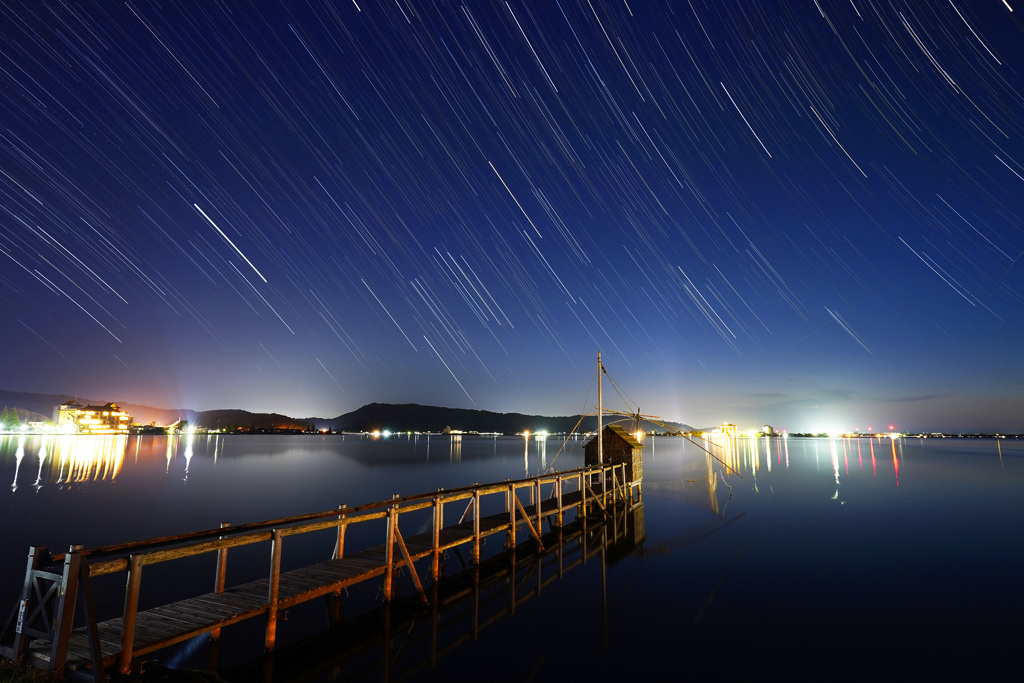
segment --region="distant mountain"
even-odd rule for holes
[[[195,416],[189,420],[191,425],[212,429],[227,429],[238,428],[256,430],[294,430],[307,431],[313,427],[313,420],[302,420],[274,413],[253,413],[238,409],[202,411],[191,413]]]
[[[378,430],[440,432],[447,428],[454,430],[510,434],[543,431],[551,432],[592,431],[596,428],[596,417],[565,416],[555,417],[428,406],[416,404],[391,404],[373,403],[334,418],[296,418],[274,413],[254,413],[238,409],[199,411],[187,409],[162,409],[109,399],[95,399],[65,394],[40,394],[0,390],[0,408],[6,405],[9,409],[37,413],[50,419],[56,406],[74,399],[84,405],[102,405],[112,401],[131,415],[136,424],[168,425],[182,419],[195,426],[213,429],[239,428],[253,430],[310,429],[358,432]],[[645,422],[640,425],[646,431],[664,431],[665,427]],[[677,429],[688,432],[693,427],[678,423],[666,423]],[[613,422],[613,416],[605,416],[605,423]]]
[[[515,434],[525,430],[550,432],[593,431],[597,425],[596,415],[580,419],[580,415],[555,417],[514,413],[498,413],[480,410],[460,409],[414,404],[391,404],[371,403],[351,412],[332,419],[308,418],[317,428],[356,432],[388,429],[394,431],[420,431],[439,432],[447,428],[455,430]],[[665,431],[663,427],[643,421],[640,427],[646,431],[656,430]],[[687,425],[676,423],[666,423],[677,429],[687,431],[693,429]],[[610,415],[605,417],[605,424],[613,421]]]

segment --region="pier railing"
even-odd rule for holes
[[[559,593],[559,584],[590,562],[599,562],[601,583],[589,582],[584,589],[605,616],[605,621],[577,616],[575,628],[591,632],[597,640],[607,627],[608,596],[606,571],[634,551],[645,541],[644,502],[636,501],[630,505],[610,506],[608,515],[582,523],[582,518],[544,534],[545,548],[540,551],[498,553],[429,586],[430,604],[426,606],[409,601],[392,601],[334,623],[332,627],[275,649],[272,653],[223,672],[226,680],[306,680],[330,670],[335,680],[374,680],[376,673],[383,682],[408,680],[424,669],[436,669],[443,659],[452,658],[467,642],[476,641],[487,631],[501,631],[500,620],[514,615],[526,603]],[[218,670],[219,650],[214,643],[208,648],[210,670]],[[496,632],[492,638],[508,637]]]
[[[272,520],[238,525],[222,524],[221,528],[94,548],[71,546],[67,553],[51,554],[43,547],[31,547],[21,598],[0,638],[0,653],[62,676],[67,668],[91,667],[95,680],[104,680],[106,667],[116,664],[119,672],[128,673],[137,657],[207,632],[216,640],[222,627],[257,616],[266,615],[265,649],[274,649],[279,611],[319,596],[330,598],[351,585],[383,574],[384,601],[392,600],[396,571],[405,565],[422,601],[430,602],[413,564],[419,559],[429,559],[431,580],[440,580],[440,560],[445,551],[468,543],[473,564],[479,564],[483,538],[504,531],[506,548],[516,548],[518,529],[524,526],[542,551],[542,520],[547,518],[551,527],[562,527],[566,513],[584,519],[595,508],[605,512],[619,501],[632,500],[635,487],[639,497],[639,482],[627,481],[625,464],[605,464],[521,479],[456,488]],[[209,553],[218,554],[213,593],[139,612],[143,567]],[[334,529],[334,547],[327,562],[282,573],[283,544],[286,537]],[[266,578],[228,588],[226,579],[229,549],[270,542],[269,571]],[[94,577],[126,572],[122,617],[99,622],[90,582]],[[345,542],[348,528],[376,521],[385,524],[385,544],[348,553]],[[430,532],[405,536],[399,523],[402,515],[429,510],[432,520]],[[79,592],[84,607],[86,626],[74,630],[74,618]],[[458,523],[445,525],[445,508],[463,508]],[[12,630],[13,642],[4,638]]]

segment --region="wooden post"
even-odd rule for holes
[[[387,515],[387,526],[385,550],[385,570],[384,593],[384,602],[389,603],[392,596],[392,586],[394,563],[394,549],[396,517],[396,510],[394,504],[388,508]]]
[[[103,663],[102,647],[99,636],[98,627],[99,620],[96,612],[93,593],[91,587],[90,571],[88,562],[84,558],[79,564],[79,583],[82,594],[85,609],[86,627],[90,656],[94,669],[94,683],[107,683],[108,679]]]
[[[122,626],[121,643],[121,649],[118,659],[118,671],[122,674],[130,674],[133,652],[134,636],[141,582],[143,559],[141,555],[134,554],[129,557]]]
[[[433,502],[433,534],[432,542],[433,546],[432,569],[432,578],[435,583],[440,579],[440,532],[443,525],[443,501],[439,495],[434,497]]]
[[[19,605],[19,612],[14,641],[12,645],[13,654],[11,658],[16,661],[22,660],[27,644],[27,638],[22,630],[29,625],[24,621],[30,614],[30,604],[33,594],[33,585],[36,579],[34,573],[43,557],[49,555],[45,546],[30,546],[24,582]]]
[[[217,550],[217,564],[214,591],[217,593],[223,593],[226,583],[226,568],[228,548],[221,548]],[[217,641],[220,637],[221,629],[218,628],[211,631],[210,637],[212,641]],[[227,522],[223,522],[219,524],[221,529],[227,528],[231,525]],[[225,536],[220,536],[221,541]]]
[[[348,525],[343,523],[338,526],[337,532],[336,545],[333,559],[341,559],[344,555],[344,547],[345,535]],[[339,515],[339,520],[344,520],[346,505],[343,504],[338,507],[342,511]]]
[[[555,484],[556,488],[557,519],[557,525],[560,530],[563,525],[563,513],[562,490],[562,477],[557,475]]]
[[[69,640],[73,625],[77,596],[79,569],[81,558],[82,545],[71,545],[66,556],[61,583],[62,589],[55,617],[54,637],[52,643],[50,665],[56,679],[63,677]]]
[[[516,497],[514,484],[509,483],[506,495],[506,505],[509,516],[508,548],[513,551],[516,546],[517,525],[516,520],[516,508],[512,498]]]
[[[536,502],[535,505],[537,533],[542,533],[542,504],[540,479],[539,477],[535,479],[534,486],[535,495],[534,496]]]
[[[601,502],[603,507],[607,510],[607,482],[610,471],[614,471],[614,467],[603,470],[601,473]]]
[[[584,475],[582,471],[578,475],[579,480],[578,484],[581,495],[581,504],[578,513],[581,517],[585,518],[587,510],[586,499],[586,495],[584,483]]]
[[[271,534],[271,558],[268,600],[267,622],[265,638],[265,652],[273,652],[276,640],[276,627],[278,611],[282,550],[283,535],[280,529],[274,529]]]
[[[480,543],[481,539],[480,532],[480,493],[478,488],[475,488],[473,494],[473,541],[472,560],[475,565],[479,565],[480,559]]]
[[[228,548],[221,548],[217,550],[217,570],[214,589],[216,593],[223,593],[226,583],[226,568]],[[219,527],[223,530],[231,525],[226,522],[222,522]],[[224,536],[217,537],[222,540]]]

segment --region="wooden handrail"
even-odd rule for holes
[[[143,564],[151,564],[269,540],[273,530],[277,529],[283,535],[294,535],[388,517],[388,506],[398,506],[398,515],[432,507],[436,498],[440,498],[442,504],[484,496],[547,483],[557,484],[567,478],[598,474],[602,471],[610,471],[622,465],[604,464],[490,484],[473,484],[461,487],[373,502],[353,507],[346,507],[344,516],[340,516],[338,508],[284,518],[263,521],[126,543],[83,549],[80,555],[89,562],[91,574],[95,576],[127,570],[129,554],[141,556]],[[63,562],[66,553],[51,555],[50,561],[54,563]]]
[[[352,524],[387,519],[384,567],[370,568],[359,581],[383,571],[385,600],[391,601],[394,570],[407,566],[422,600],[428,599],[413,566],[414,560],[431,555],[431,573],[435,581],[440,577],[441,530],[444,525],[443,507],[446,503],[469,500],[466,512],[454,527],[473,530],[456,543],[471,543],[472,563],[479,564],[484,536],[506,529],[509,548],[515,548],[517,527],[523,523],[542,550],[542,520],[546,514],[540,486],[550,482],[557,505],[557,527],[562,527],[563,485],[573,481],[578,487],[580,514],[585,529],[588,506],[594,505],[606,512],[615,501],[618,479],[625,476],[626,464],[604,464],[496,483],[478,484],[374,502],[351,508],[343,507],[280,519],[239,525],[221,524],[220,528],[86,550],[74,545],[69,552],[49,557],[51,563],[63,560],[66,595],[61,601],[70,605],[68,614],[61,606],[60,634],[55,638],[50,660],[55,663],[54,671],[63,670],[75,603],[77,569],[72,572],[68,567],[81,567],[87,600],[92,598],[87,577],[127,571],[128,575],[116,663],[119,671],[127,674],[136,655],[136,627],[143,566],[217,551],[215,593],[225,592],[228,548],[271,541],[271,560],[263,607],[238,618],[248,618],[263,610],[268,618],[264,644],[268,651],[275,649],[277,615],[297,598],[281,599],[281,571],[284,537],[337,528],[337,541],[331,556],[337,559],[343,555],[345,529]],[[398,525],[402,514],[429,510],[432,516],[432,549],[411,552]],[[484,516],[480,503],[485,496],[505,495],[507,522],[496,526],[489,516],[486,529],[481,527]],[[90,616],[90,644],[95,649],[100,645],[94,616]],[[214,638],[218,637],[224,615],[208,623]],[[515,491],[527,488],[532,515]],[[143,654],[158,643],[140,641]],[[596,476],[600,484],[600,495],[591,484]],[[183,634],[164,636],[167,644]],[[295,578],[286,580],[286,585],[294,585]],[[611,478],[611,502],[607,487]]]

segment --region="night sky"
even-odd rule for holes
[[[595,407],[594,366],[599,349],[616,384],[645,412],[697,426],[769,424],[792,431],[878,430],[1023,431],[1024,281],[1024,33],[1016,0],[669,1],[417,2],[404,1],[130,2],[4,2],[0,10],[0,388],[194,409],[233,408],[330,418],[375,400],[554,415],[579,413]],[[626,409],[607,383],[606,406]]]

